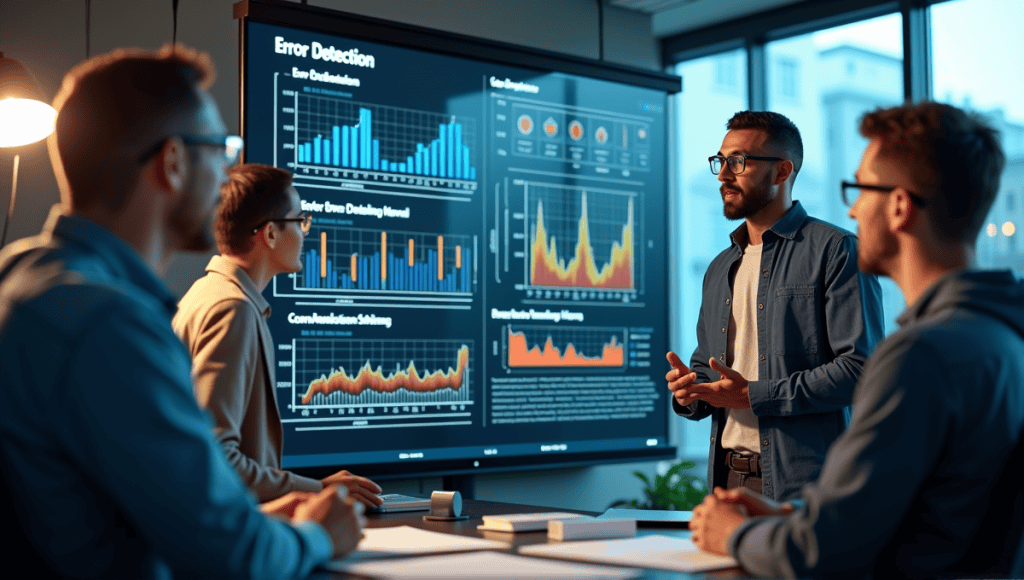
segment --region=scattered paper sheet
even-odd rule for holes
[[[638,577],[642,571],[630,568],[618,568],[523,557],[505,553],[486,551],[451,555],[366,561],[354,564],[346,568],[346,572],[380,578],[411,578],[426,579],[477,578],[490,580],[532,578],[546,579],[581,578],[615,580]]]
[[[737,562],[731,557],[714,555],[703,552],[689,540],[658,535],[627,539],[572,542],[532,545],[519,548],[519,554],[580,560],[619,565],[687,572],[696,572],[738,566]]]
[[[407,526],[382,528],[368,528],[364,530],[364,537],[354,552],[344,558],[330,562],[326,567],[336,570],[348,570],[351,564],[367,559],[394,556],[477,550],[506,550],[510,548],[510,543],[471,537],[429,531]]]

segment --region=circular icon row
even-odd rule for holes
[[[521,114],[517,121],[517,125],[519,132],[523,135],[530,135],[534,129],[535,123],[532,117],[527,114]],[[584,128],[581,122],[576,119],[569,123],[568,132],[571,139],[578,141],[584,137]],[[549,117],[542,124],[543,131],[549,137],[555,137],[558,132],[558,124],[553,118]],[[595,138],[599,144],[605,144],[609,138],[609,131],[603,126],[599,126],[595,132]],[[637,137],[641,140],[645,140],[647,136],[647,132],[645,128],[641,127],[637,129]]]

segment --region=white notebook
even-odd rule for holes
[[[564,512],[544,512],[540,513],[489,515],[482,516],[483,524],[477,527],[481,530],[513,532],[547,530],[549,521],[590,517],[579,514]]]

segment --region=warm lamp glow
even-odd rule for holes
[[[29,144],[45,138],[53,132],[55,124],[56,112],[50,105],[34,99],[14,98],[0,100],[0,147],[13,147]]]
[[[1015,226],[1012,222],[1008,221],[1003,224],[1001,229],[1003,234],[1008,237],[1014,235],[1015,231]]]
[[[993,223],[989,223],[986,229],[986,231],[988,236],[990,237],[994,237],[997,235],[998,231],[997,225]]]

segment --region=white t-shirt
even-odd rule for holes
[[[731,313],[727,330],[728,334],[726,364],[750,382],[758,379],[757,299],[760,265],[763,245],[753,245],[747,244],[744,253],[734,274]],[[726,409],[726,421],[721,439],[722,448],[739,452],[760,453],[760,438],[757,417],[748,409]]]

